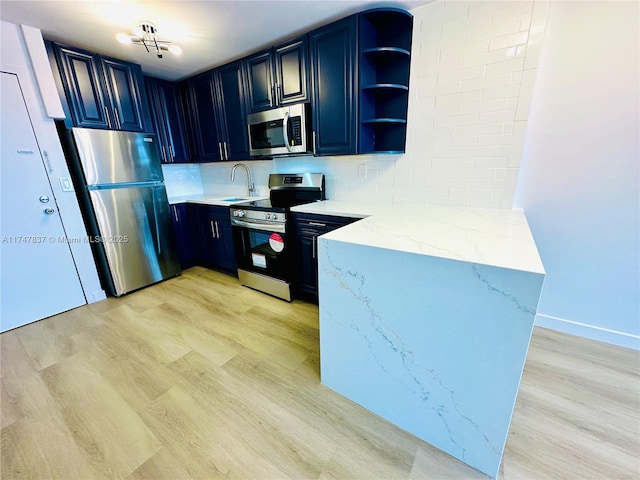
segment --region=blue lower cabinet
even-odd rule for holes
[[[192,232],[189,208],[187,204],[175,204],[170,206],[170,210],[178,247],[179,258],[181,266],[184,269],[194,266],[196,262]]]
[[[295,236],[295,252],[296,276],[294,281],[296,296],[308,300],[317,302],[318,292],[317,241],[317,237],[358,220],[357,218],[295,213],[293,217]]]
[[[203,205],[190,205],[191,215],[192,234],[194,238],[193,250],[196,264],[236,273],[237,268],[230,216],[228,207],[223,207]]]

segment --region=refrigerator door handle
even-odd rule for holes
[[[161,241],[160,242],[161,231],[159,223],[159,213],[157,210],[157,201],[156,196],[154,191],[153,206],[153,213],[154,219],[155,235],[156,251],[159,256],[162,252]]]
[[[109,113],[108,108],[107,106],[104,106],[105,120],[106,123],[109,128],[112,128],[111,121]]]
[[[114,107],[113,109],[116,122],[116,127],[118,130],[122,129],[121,125],[117,108]]]

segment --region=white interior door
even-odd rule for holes
[[[65,233],[45,169],[17,76],[2,72],[0,79],[1,98],[0,103],[1,122],[0,191],[0,331],[5,331],[82,305],[86,302],[69,246],[65,241]]]

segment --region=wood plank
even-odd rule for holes
[[[320,384],[317,306],[299,301],[288,303],[239,285],[235,277],[196,266],[180,276],[122,297],[85,306],[0,335],[2,478],[83,478],[171,479],[182,478],[278,478],[367,479],[486,478],[482,474],[389,423]],[[639,478],[640,474],[640,353],[535,327],[500,473],[500,479],[545,478]]]

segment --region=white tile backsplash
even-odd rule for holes
[[[327,198],[368,203],[406,203],[511,209],[535,76],[548,8],[548,1],[452,1],[435,1],[413,10],[414,22],[406,155],[370,155],[327,157],[301,157],[281,158],[270,161],[247,161],[260,195],[268,195],[267,180],[269,173],[320,172],[326,174]],[[167,184],[181,193],[188,190],[190,180],[207,195],[219,196],[246,194],[246,180],[241,170],[234,183],[229,182],[233,161],[209,164],[182,166],[167,176]],[[358,177],[359,165],[366,165],[366,178]]]
[[[200,168],[198,164],[163,164],[162,169],[168,197],[180,197],[192,195],[198,195],[203,194],[203,185],[200,172]]]

